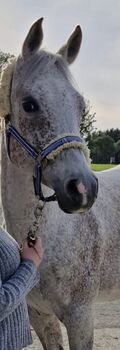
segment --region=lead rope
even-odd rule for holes
[[[45,205],[45,202],[42,202],[42,201],[38,199],[38,202],[35,208],[34,212],[34,216],[35,218],[33,222],[28,231],[27,235],[27,239],[28,245],[29,247],[33,247],[34,249],[40,258],[39,254],[35,248],[35,245],[37,237],[38,232],[36,231],[38,231],[40,218],[42,214],[42,211]],[[21,244],[20,247],[20,253],[22,253],[23,249],[23,244]]]
[[[34,247],[37,237],[37,233],[39,226],[39,221],[42,214],[42,211],[45,205],[45,202],[43,202],[38,199],[38,203],[34,211],[35,220],[34,220],[32,225],[30,227],[27,235],[27,239],[29,247]]]

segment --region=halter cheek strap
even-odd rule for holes
[[[54,140],[49,144],[39,153],[36,150],[31,144],[27,142],[13,126],[8,121],[6,116],[6,138],[7,152],[10,159],[10,144],[11,136],[15,138],[16,140],[27,153],[34,159],[35,159],[35,176],[33,176],[33,180],[35,195],[41,200],[45,202],[53,201],[57,199],[55,193],[51,196],[45,198],[43,194],[41,185],[42,177],[42,162],[45,158],[49,160],[53,159],[64,150],[70,148],[78,148],[82,150],[83,150],[84,154],[87,147],[83,141],[81,137],[74,135],[64,135]]]

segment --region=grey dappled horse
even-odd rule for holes
[[[63,350],[62,337],[58,319],[66,326],[71,350],[91,350],[93,346],[93,306],[97,296],[101,298],[115,298],[120,296],[120,253],[120,169],[99,174],[99,195],[94,205],[92,206],[97,195],[97,179],[89,167],[82,150],[71,148],[62,150],[52,161],[43,161],[42,172],[42,186],[45,197],[51,194],[51,188],[55,191],[57,198],[55,202],[46,203],[41,215],[39,233],[42,238],[44,253],[43,261],[40,267],[40,283],[33,290],[28,297],[30,321],[42,343],[45,350]],[[42,19],[39,19],[31,28],[23,45],[22,54],[18,59],[14,71],[11,87],[11,98],[10,122],[29,143],[35,147],[38,151],[44,148],[46,144],[64,134],[70,134],[79,135],[79,128],[81,116],[84,106],[84,100],[75,87],[67,65],[74,61],[78,53],[80,47],[82,36],[80,27],[78,26],[63,47],[55,54],[39,49],[43,38],[42,27]],[[37,202],[33,187],[34,161],[21,147],[13,137],[11,137],[10,151],[11,161],[7,155],[5,137],[3,132],[2,143],[2,201],[7,228],[11,235],[20,243],[27,233],[34,219],[34,210]]]

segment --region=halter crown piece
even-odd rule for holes
[[[24,138],[8,120],[7,116],[11,114],[11,107],[10,102],[11,90],[12,78],[17,59],[15,58],[11,58],[6,65],[3,66],[1,75],[0,88],[0,114],[1,118],[5,118],[6,124],[6,137],[7,151],[10,159],[10,140],[12,135],[21,146],[31,157],[35,159],[35,176],[33,176],[33,179],[35,194],[40,199],[45,202],[56,200],[56,196],[55,194],[49,197],[45,198],[42,192],[41,184],[42,178],[42,162],[45,158],[49,160],[53,159],[64,150],[70,148],[78,148],[82,150],[88,162],[90,161],[89,154],[89,150],[87,146],[83,141],[81,137],[71,134],[64,134],[55,139],[51,142],[43,149],[38,153],[35,148],[24,139]]]

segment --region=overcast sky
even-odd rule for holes
[[[110,128],[120,128],[120,0],[32,0],[0,0],[0,50],[16,54],[20,53],[22,44],[31,24],[39,17],[44,17],[44,21],[43,25],[44,31],[44,39],[43,46],[55,52],[66,40],[77,24],[81,25],[83,33],[83,40],[81,50],[79,55],[75,62],[71,67],[74,76],[83,94],[90,102],[96,115],[97,122],[96,127],[103,130]]]

